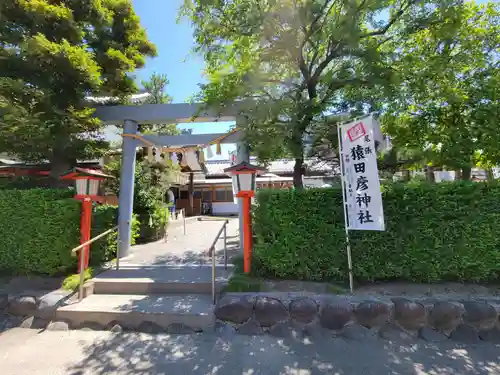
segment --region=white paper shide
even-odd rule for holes
[[[375,144],[376,132],[379,128],[372,116],[340,126],[341,128],[342,155],[343,161],[344,199],[346,204],[349,230],[366,230],[385,231],[385,226],[383,208],[377,164]]]

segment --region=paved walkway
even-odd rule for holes
[[[188,264],[205,264],[210,262],[211,258],[207,256],[209,248],[223,224],[223,220],[211,220],[188,220],[186,223],[186,236],[183,232],[183,227],[181,223],[177,223],[169,229],[168,233],[167,242],[163,239],[153,243],[133,246],[130,255],[120,260],[122,265],[165,265]],[[227,242],[229,259],[237,253],[239,247],[238,218],[230,218],[227,230]],[[224,250],[224,240],[222,235],[216,245],[216,257],[218,264],[223,263]]]
[[[201,375],[376,375],[496,375],[500,373],[500,347],[486,344],[463,345],[450,342],[432,344],[421,341],[413,344],[395,343],[384,341],[366,342],[350,341],[342,339],[322,339],[318,341],[302,341],[265,336],[221,335],[152,335],[136,333],[119,333],[88,331],[48,332],[39,333],[35,330],[14,329],[0,336],[1,375],[182,375],[186,374]]]

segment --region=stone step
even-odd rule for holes
[[[158,266],[134,266],[124,265],[118,270],[108,270],[92,279],[93,289],[92,294],[163,294],[174,293],[211,294],[212,290],[212,269],[210,265],[180,265]],[[219,292],[227,282],[232,273],[232,266],[228,266],[227,270],[223,265],[216,265],[216,288]]]
[[[71,329],[81,329],[85,328],[106,330],[118,325],[124,329],[154,333],[162,332],[181,333],[187,333],[213,329],[214,323],[213,307],[211,297],[205,294],[197,295],[149,295],[100,294],[89,296],[81,301],[58,308],[56,312],[56,321],[62,321],[67,323]]]

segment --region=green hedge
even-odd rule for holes
[[[70,253],[71,248],[78,246],[79,240],[80,203],[68,197],[72,194],[66,190],[52,189],[6,190],[0,188],[0,229],[2,234],[0,238],[0,272],[12,274],[21,274],[38,273],[51,275],[65,273],[73,267],[74,261]]]
[[[0,189],[0,228],[1,232],[0,241],[0,272],[8,274],[41,274],[56,275],[75,272],[77,267],[77,258],[71,256],[70,250],[78,245],[80,241],[80,223],[81,203],[71,198],[74,194],[71,190],[61,189],[38,189],[20,190]],[[91,244],[91,264],[95,266],[116,257],[117,247],[117,233],[115,232],[103,239]],[[95,206],[92,217],[92,237],[104,232],[117,224],[117,207],[111,206]],[[132,227],[132,240],[134,243],[138,234],[139,224],[134,215]]]
[[[357,281],[392,280],[406,280],[418,282],[433,282],[443,280],[472,281],[498,281],[500,272],[500,211],[498,207],[500,200],[500,185],[495,183],[452,182],[435,184],[419,183],[404,184],[400,183],[383,186],[383,196],[386,225],[386,232],[350,231],[354,273]],[[340,188],[295,191],[260,191],[257,196],[258,203],[254,209],[255,259],[257,272],[262,275],[274,277],[311,280],[347,280],[347,267],[342,200]]]

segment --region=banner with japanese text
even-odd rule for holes
[[[348,229],[353,230],[366,230],[385,231],[385,225],[375,145],[376,132],[379,126],[370,115],[369,117],[340,126],[341,144],[343,163],[344,195],[344,204],[346,205]]]

